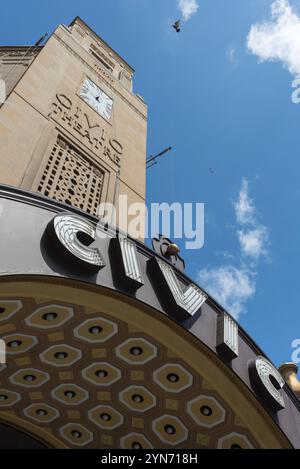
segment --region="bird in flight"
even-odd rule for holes
[[[209,168],[210,173],[213,174],[214,174],[214,172],[213,168]]]
[[[180,28],[180,20],[178,20],[172,25],[174,29],[175,29],[177,33],[179,33],[181,29]]]

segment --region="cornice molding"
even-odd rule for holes
[[[127,69],[130,73],[134,73],[135,70],[133,69],[131,65],[120,56],[106,41],[102,38],[83,20],[78,16],[71,22],[72,23],[68,26],[71,27],[77,25],[81,28],[86,30],[89,35],[97,42],[101,41],[100,42],[102,47],[106,50],[108,54],[112,54],[120,65],[123,64],[123,67]]]

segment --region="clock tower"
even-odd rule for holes
[[[60,25],[44,46],[22,47],[0,47],[0,76],[7,84],[8,98],[0,107],[0,130],[1,140],[0,163],[0,182],[44,195],[73,206],[92,215],[100,217],[100,204],[111,203],[118,210],[119,195],[127,196],[128,204],[136,202],[145,204],[145,167],[147,120],[147,108],[142,98],[133,92],[133,68],[123,59],[83,21],[78,17],[68,26]],[[127,230],[126,222],[120,229]]]

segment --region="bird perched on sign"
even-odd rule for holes
[[[180,28],[180,20],[178,20],[173,24],[173,28],[177,31],[175,32],[179,33],[181,29]]]

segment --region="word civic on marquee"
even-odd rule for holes
[[[59,262],[67,263],[72,268],[80,267],[80,272],[95,273],[106,267],[104,256],[101,252],[101,240],[105,231],[105,228],[81,216],[69,213],[62,213],[54,217],[48,225],[45,232],[46,242],[50,245],[52,254],[56,252]],[[146,261],[148,266],[146,270],[152,277],[152,282],[157,288],[159,294],[165,296],[168,300],[168,309],[174,317],[183,321],[194,316],[200,311],[203,304],[208,300],[208,296],[197,286],[193,282],[184,287],[178,278],[175,270],[172,265],[153,253],[152,257]],[[257,356],[248,366],[250,381],[253,389],[269,406],[278,411],[285,408],[283,389],[285,382],[282,376],[272,363],[262,356]],[[108,262],[117,262],[118,271],[123,286],[130,292],[135,292],[145,285],[144,276],[141,268],[140,255],[136,242],[120,232],[117,236],[111,238],[110,242],[114,255]],[[224,312],[217,321],[216,350],[227,362],[237,359],[239,355],[239,328],[234,319]],[[102,230],[102,236],[97,236],[97,230]]]

